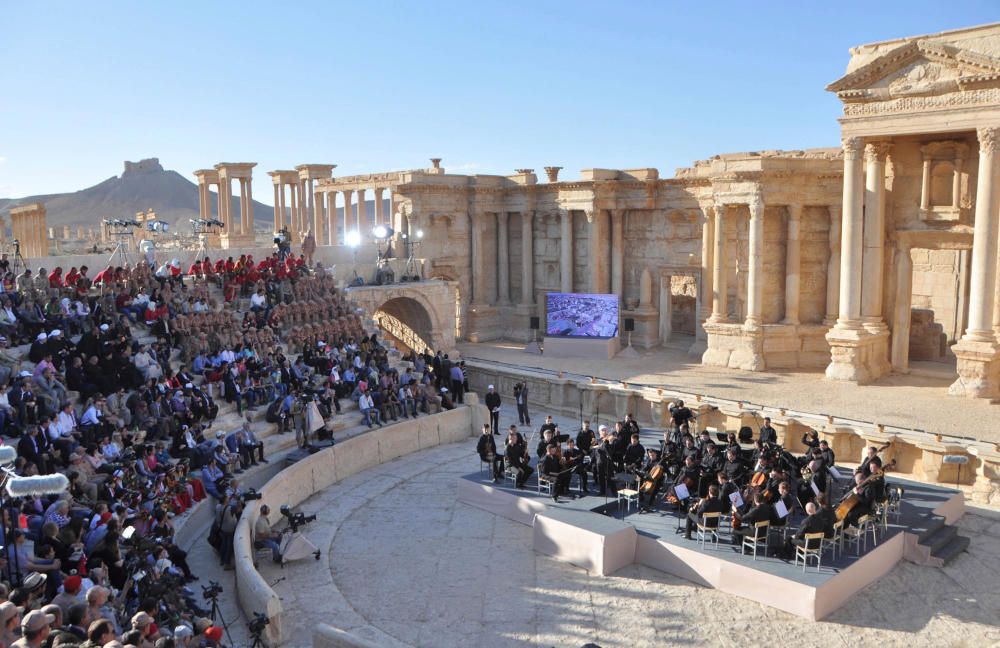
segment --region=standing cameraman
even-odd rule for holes
[[[220,524],[219,528],[222,534],[222,543],[220,549],[220,562],[226,571],[233,570],[234,542],[235,529],[243,510],[243,503],[239,495],[234,494],[223,500]]]

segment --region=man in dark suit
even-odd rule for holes
[[[548,480],[554,482],[551,490],[553,501],[558,503],[558,495],[568,493],[571,471],[563,469],[558,454],[558,446],[554,443],[550,443],[547,447],[547,454],[543,459],[539,468],[540,477],[543,474]]]
[[[741,518],[741,528],[733,530],[732,537],[732,544],[738,546],[742,544],[743,536],[755,534],[755,523],[771,520],[772,513],[772,506],[764,502],[761,492],[756,492],[753,497],[753,505]]]
[[[832,531],[828,534],[826,529],[827,521],[824,514],[820,512],[814,502],[808,502],[805,507],[807,516],[801,524],[797,532],[792,537],[787,540],[782,553],[784,557],[789,558],[794,554],[794,547],[797,546],[801,547],[805,546],[805,535],[815,533],[823,532],[828,537],[832,537]],[[808,549],[816,549],[815,545],[810,545]]]
[[[488,386],[487,393],[484,400],[490,415],[490,423],[493,430],[499,430],[499,421],[501,402],[501,397],[492,384]]]
[[[37,425],[31,425],[27,427],[27,434],[23,434],[17,445],[17,449],[18,455],[24,457],[27,461],[35,464],[38,468],[40,474],[47,474],[51,472],[50,467],[50,456],[47,452],[42,440],[39,436],[39,429]]]
[[[725,508],[723,503],[719,496],[719,487],[715,484],[711,484],[708,489],[708,496],[702,500],[694,510],[688,512],[687,516],[685,537],[690,540],[693,531],[696,525],[702,520],[702,516],[706,513],[719,513],[723,512]]]
[[[496,444],[488,424],[484,424],[482,432],[477,445],[477,452],[483,462],[491,465],[493,477],[494,484],[502,477],[503,471],[503,455],[497,454]]]
[[[520,425],[530,425],[530,415],[528,409],[528,402],[529,390],[527,384],[523,382],[517,382],[514,387],[514,398],[516,404]]]
[[[765,443],[772,444],[777,444],[777,433],[771,424],[771,420],[768,416],[764,418],[764,423],[760,430],[759,439]]]

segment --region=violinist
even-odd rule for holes
[[[741,527],[737,529],[733,529],[732,536],[732,544],[738,546],[742,545],[742,539],[744,535],[752,535],[754,532],[754,526],[756,523],[771,519],[772,515],[772,506],[763,501],[762,493],[756,492],[753,496],[753,504],[744,514],[740,516]]]
[[[640,438],[638,433],[631,434],[631,443],[626,449],[624,455],[624,459],[626,470],[634,472],[641,468],[646,455],[646,451],[640,442]]]
[[[588,486],[587,470],[583,460],[585,455],[576,445],[575,441],[572,438],[567,440],[567,446],[563,453],[567,468],[572,468],[572,472],[578,475],[580,479],[582,493],[585,494],[589,493]]]
[[[707,452],[708,446],[715,445],[708,431],[704,429],[699,435],[696,445],[700,457],[703,457]]]
[[[730,480],[729,475],[723,471],[719,471],[716,476],[719,489],[719,496],[723,503],[727,505],[729,504],[731,495],[739,490],[736,484]]]
[[[774,528],[783,528],[788,524],[795,506],[796,500],[791,493],[789,481],[781,481],[777,487],[776,495],[774,499],[774,506],[770,525]],[[779,514],[777,504],[780,501],[785,508],[785,514],[783,517]]]
[[[588,420],[583,421],[581,429],[578,433],[576,439],[576,444],[579,450],[585,454],[589,455],[592,448],[596,442],[594,431],[590,427],[590,421]]]
[[[660,463],[660,453],[652,448],[646,450],[647,457],[640,467],[639,472],[644,487],[647,481],[653,485],[647,490],[640,488],[639,501],[640,513],[649,512],[654,505],[656,495],[663,481],[665,473]],[[661,466],[658,477],[653,475],[654,467]],[[644,505],[643,500],[643,495],[648,495],[648,500]]]
[[[867,478],[872,472],[872,466],[877,466],[880,470],[883,464],[881,459],[878,455],[878,448],[871,446],[867,448],[868,455],[855,471],[861,474],[863,478]]]
[[[505,443],[505,459],[507,467],[517,472],[516,485],[517,489],[523,489],[526,481],[534,471],[530,466],[530,458],[525,441],[517,429],[515,425],[510,425],[508,437]]]
[[[545,429],[542,434],[542,438],[538,443],[536,447],[536,456],[540,461],[547,453],[549,444],[553,443],[555,432],[557,428]]]
[[[688,457],[690,457],[697,463],[701,457],[698,449],[695,445],[694,440],[689,434],[684,437],[683,446],[680,455],[681,462],[685,462]]]
[[[540,428],[539,432],[543,437],[545,433],[547,431],[554,433],[557,427],[553,420],[552,415],[547,415],[545,421]]]
[[[831,467],[835,466],[835,456],[834,452],[830,447],[828,441],[824,439],[820,441],[819,449],[823,459],[827,467]]]
[[[672,501],[677,503],[687,508],[690,497],[696,494],[698,482],[700,475],[700,469],[693,456],[689,455],[685,459],[674,481],[674,487],[680,484],[684,484],[687,488],[689,493],[688,497],[682,499],[676,495],[676,491],[671,493]]]
[[[554,443],[550,443],[547,447],[547,452],[539,467],[540,475],[545,475],[553,484],[551,491],[553,502],[559,503],[558,496],[567,494],[569,489],[569,484],[571,475],[571,471],[563,469],[561,458],[560,459],[558,445]]]
[[[725,507],[723,501],[719,495],[719,488],[715,483],[708,487],[707,497],[701,500],[695,508],[687,513],[685,538],[690,540],[692,532],[697,524],[701,521],[702,517],[705,513],[720,513],[724,511]]]
[[[495,441],[491,432],[489,424],[484,424],[482,433],[477,444],[477,452],[482,462],[492,465],[493,483],[497,483],[502,476],[504,459],[502,455],[498,455]]]

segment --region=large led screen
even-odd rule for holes
[[[546,297],[547,311],[546,336],[610,338],[617,336],[619,323],[619,300],[617,295],[604,294],[547,293]]]

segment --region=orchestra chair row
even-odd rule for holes
[[[766,557],[769,548],[770,528],[770,523],[768,519],[754,524],[754,530],[753,534],[742,535],[741,554],[745,555],[747,548],[751,549],[753,553],[753,560],[756,561],[758,548],[762,545],[764,546],[764,556]]]
[[[703,550],[707,540],[715,545],[716,550],[718,547],[721,516],[720,512],[703,513],[700,521],[695,524],[696,538]]]
[[[846,545],[854,545],[856,554],[860,556],[863,551],[867,551],[867,539],[870,534],[873,547],[877,545],[877,535],[878,527],[874,518],[870,515],[864,515],[859,518],[857,522],[857,526],[851,527],[846,527],[843,532]]]

